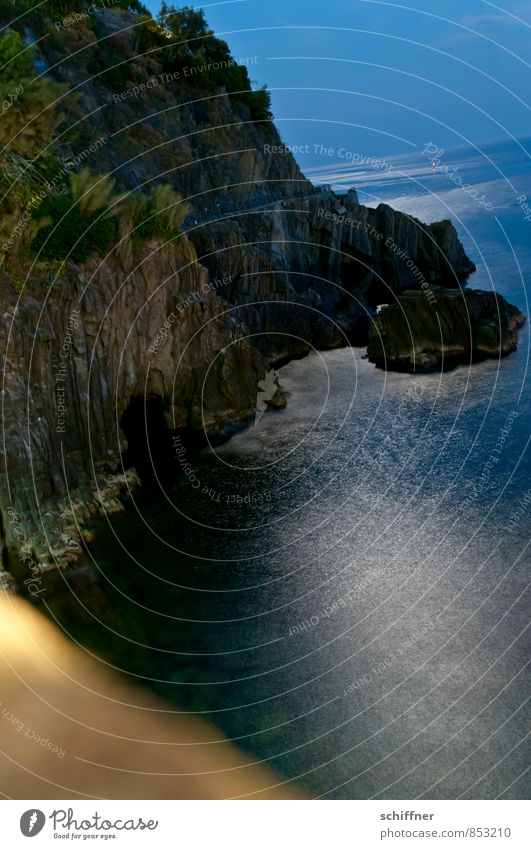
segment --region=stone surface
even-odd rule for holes
[[[407,291],[398,297],[397,302],[382,309],[373,321],[369,335],[368,358],[382,368],[403,371],[425,371],[450,368],[461,363],[467,364],[486,358],[501,358],[517,348],[517,329],[523,325],[525,318],[519,310],[496,293],[470,289],[456,290],[433,288],[434,301],[430,301],[423,291]]]

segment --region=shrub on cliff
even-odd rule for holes
[[[112,206],[114,182],[108,178],[91,174],[88,169],[83,169],[80,173],[70,173],[70,185],[68,193],[64,195],[51,194],[46,197],[40,205],[36,213],[37,218],[46,218],[49,222],[48,226],[42,228],[32,243],[33,250],[40,251],[40,258],[50,260],[63,260],[68,258],[78,262],[84,261],[92,252],[103,256],[111,249],[116,240],[117,224]]]
[[[71,195],[73,202],[77,204],[82,215],[88,217],[102,210],[107,210],[115,199],[113,194],[114,186],[114,180],[106,176],[92,174],[88,168],[84,168],[78,173],[70,173],[70,179]]]
[[[271,96],[267,86],[263,85],[260,89],[253,91],[241,98],[249,107],[251,114],[252,120],[258,122],[268,121],[272,119],[271,104]]]
[[[21,258],[27,255],[31,245],[41,230],[49,225],[50,219],[44,218],[37,220],[31,218],[26,221],[23,217],[23,209],[16,204],[12,206],[12,212],[8,213],[4,212],[0,217],[0,267],[7,266],[13,278]]]
[[[146,6],[138,0],[129,0],[129,3],[125,0],[124,4],[124,8],[134,13],[144,16],[151,17],[151,14]]]
[[[19,82],[21,78],[28,78],[33,75],[33,51],[25,45],[24,41],[19,33],[9,28],[0,38],[0,74],[2,85],[8,85],[14,81]]]
[[[168,184],[155,186],[147,196],[146,201],[145,218],[138,231],[138,237],[143,239],[160,238],[167,241],[173,239],[179,235],[183,223],[189,211],[190,207],[182,201],[182,197]]]
[[[78,174],[70,173],[70,188],[67,195],[53,195],[46,197],[37,210],[37,217],[46,219],[46,224],[37,234],[32,244],[33,250],[40,251],[40,258],[48,260],[64,260],[68,258],[78,262],[84,261],[92,254],[105,255],[120,240],[120,256],[124,261],[131,258],[130,238],[140,241],[157,238],[169,243],[180,234],[182,224],[189,210],[179,194],[167,184],[156,186],[147,194],[135,192],[124,198],[114,194],[114,180],[93,174],[86,168]]]
[[[39,232],[32,244],[32,249],[40,252],[40,258],[50,260],[61,260],[70,259],[77,262],[84,262],[92,252],[103,256],[112,248],[116,237],[116,220],[112,217],[96,214],[89,215],[83,214],[79,207],[74,205],[71,198],[60,196],[50,196],[44,200],[39,209],[39,215],[45,217],[50,223]]]
[[[149,239],[162,239],[166,242],[171,242],[180,234],[182,225],[191,207],[182,202],[182,197],[167,184],[154,187],[149,193],[134,192],[125,197],[118,208],[119,243],[118,252],[121,260],[126,267],[132,260],[132,241],[143,241]]]
[[[0,38],[0,97],[2,114],[0,124],[0,170],[5,171],[7,155],[16,154],[33,159],[39,156],[46,145],[53,137],[64,116],[56,106],[56,102],[66,90],[66,86],[54,82],[45,78],[38,79],[34,66],[34,48],[25,44],[20,34],[13,30],[7,30]]]
[[[55,102],[67,88],[48,79],[38,79],[34,66],[34,47],[26,44],[20,33],[13,29],[7,29],[0,37],[0,187],[3,197],[2,205],[1,246],[5,246],[3,260],[13,268],[27,252],[29,247],[46,223],[46,215],[34,216],[34,210],[39,205],[45,190],[46,182],[58,168],[55,158],[45,149],[64,119]]]

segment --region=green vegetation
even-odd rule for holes
[[[41,259],[61,260],[67,258],[79,262],[86,260],[91,253],[104,254],[109,251],[115,241],[116,231],[116,221],[108,216],[84,215],[79,208],[73,205],[70,198],[62,196],[53,196],[45,199],[39,209],[39,216],[43,216],[49,224],[40,230],[32,244],[33,250],[40,251]]]
[[[82,0],[48,0],[47,4],[46,13],[51,17],[56,17],[61,18],[74,12],[79,12],[83,11],[87,4]],[[31,0],[30,5],[35,6],[40,0]]]
[[[37,79],[34,67],[34,48],[26,45],[18,31],[8,29],[0,37],[0,100],[5,104],[0,125],[0,172],[5,171],[7,152],[32,159],[38,156],[43,146],[43,139],[52,139],[63,117],[54,102],[65,92],[66,87],[47,79]]]
[[[147,21],[141,39],[140,50],[145,51],[157,45],[160,49],[155,54],[164,72],[175,75],[199,90],[211,92],[223,87],[234,101],[244,103],[249,109],[252,121],[268,121],[272,119],[270,94],[265,86],[253,92],[246,67],[235,62],[225,41],[216,37],[208,25],[203,11],[185,7],[178,9],[163,3],[158,19]]]
[[[188,209],[169,185],[156,186],[149,194],[134,193],[126,202],[114,192],[114,182],[108,178],[93,174],[86,168],[76,173],[62,166],[53,154],[43,152],[43,140],[52,140],[62,124],[63,116],[56,103],[65,93],[67,87],[48,79],[36,79],[33,48],[26,46],[20,33],[9,28],[0,38],[0,95],[3,104],[0,125],[0,187],[5,195],[0,230],[0,246],[7,245],[2,254],[13,274],[18,264],[29,256],[30,251],[38,252],[41,260],[63,261],[67,257],[80,263],[93,254],[106,255],[118,239],[129,239],[132,231],[135,239],[161,238],[171,240],[177,236]],[[112,69],[112,60],[123,61],[112,53],[107,59],[111,76],[122,69]],[[64,4],[59,11],[67,12],[72,9]]]
[[[189,208],[169,184],[156,185],[148,192],[137,191],[124,197],[115,194],[113,181],[84,169],[75,174],[72,164],[58,158],[61,151],[69,157],[78,132],[87,148],[93,140],[88,126],[77,120],[77,100],[81,95],[68,95],[68,85],[38,73],[35,56],[59,65],[72,51],[74,64],[97,76],[96,83],[116,92],[124,90],[133,82],[145,80],[146,73],[170,73],[173,87],[181,87],[186,99],[193,92],[209,94],[225,90],[239,109],[239,114],[256,122],[271,120],[270,97],[266,87],[253,91],[246,66],[234,62],[227,43],[216,37],[207,24],[203,11],[186,7],[179,9],[163,4],[159,18],[153,18],[140,0],[124,0],[123,6],[138,15],[138,24],[130,35],[117,34],[98,42],[101,19],[89,9],[89,0],[51,0],[43,5],[36,0],[0,0],[0,21],[15,21],[0,31],[0,190],[3,196],[0,229],[0,259],[16,276],[36,251],[40,262],[84,261],[93,254],[104,255],[119,243],[119,257],[130,259],[134,243],[156,238],[170,243],[178,236]],[[135,129],[135,137],[150,130],[158,147],[165,138],[146,122]],[[59,31],[53,24],[76,12],[85,14]],[[47,34],[36,51],[25,36],[27,29],[34,36]],[[170,165],[179,160],[179,150],[171,151]],[[52,143],[61,134],[59,151]]]
[[[38,219],[44,219],[47,223],[38,233],[32,244],[33,250],[40,251],[41,258],[47,260],[62,260],[68,258],[78,262],[86,260],[93,253],[104,255],[111,249],[116,239],[117,229],[116,220],[109,208],[113,198],[113,181],[105,177],[98,177],[90,173],[88,169],[84,169],[78,174],[70,173],[70,191],[63,195],[52,194],[46,197],[37,209]]]
[[[181,226],[188,212],[188,207],[182,203],[182,198],[167,184],[156,186],[147,195],[136,191],[125,197],[114,194],[114,181],[107,177],[93,174],[86,168],[78,174],[70,173],[70,190],[66,196],[48,196],[38,208],[38,217],[46,219],[46,224],[38,233],[31,246],[44,260],[62,260],[68,258],[81,263],[92,254],[106,255],[119,239],[142,241],[150,239],[162,239],[170,242],[179,235]],[[122,249],[119,255],[123,258],[126,252]]]
[[[29,78],[33,75],[33,55],[32,50],[27,48],[20,34],[14,30],[8,29],[0,38],[0,52],[1,82],[2,86],[7,86],[15,81],[18,82],[23,78]]]
[[[52,156],[42,152],[44,139],[51,139],[64,118],[54,102],[64,94],[66,87],[47,79],[35,79],[33,47],[26,45],[20,33],[8,28],[0,37],[0,99],[2,106],[0,124],[0,189],[3,195],[0,231],[0,254],[4,261],[6,252],[12,269],[19,258],[26,255],[34,239],[47,223],[46,216],[34,217],[34,208],[38,206],[43,187],[57,166]],[[8,250],[2,247],[7,244]]]
[[[148,195],[134,195],[133,199],[137,206],[136,212],[131,221],[130,231],[137,227],[134,234],[136,239],[150,239],[159,238],[168,241],[173,239],[179,232],[189,210],[188,205],[184,204],[180,195],[167,184],[155,186]]]

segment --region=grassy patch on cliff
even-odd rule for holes
[[[37,214],[46,220],[32,244],[32,248],[42,259],[51,260],[70,259],[81,263],[93,254],[104,256],[119,242],[119,255],[123,258],[128,255],[127,246],[130,240],[141,242],[151,239],[158,239],[170,242],[179,236],[182,223],[188,211],[180,196],[168,185],[156,185],[148,193],[134,192],[124,196],[114,194],[114,181],[105,176],[92,174],[87,168],[76,174],[71,174],[69,188],[65,195],[47,197],[41,205]]]

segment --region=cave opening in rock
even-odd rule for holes
[[[167,485],[176,478],[178,471],[176,458],[172,448],[172,431],[167,425],[164,413],[164,403],[160,397],[145,398],[138,396],[132,398],[120,420],[120,426],[127,439],[128,447],[124,460],[126,466],[134,466],[143,482],[152,485],[160,484]]]

